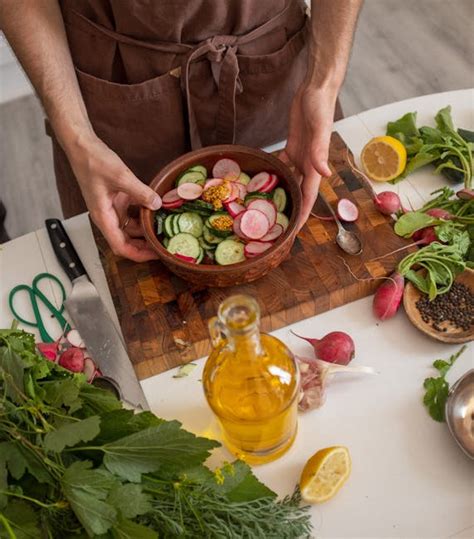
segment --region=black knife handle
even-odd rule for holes
[[[87,274],[85,269],[75,249],[60,220],[58,219],[47,219],[45,222],[46,227],[53,249],[59,262],[71,281],[73,281],[77,278]]]

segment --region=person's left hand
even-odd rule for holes
[[[286,147],[281,153],[279,157],[295,166],[302,179],[301,185],[303,201],[298,230],[303,226],[309,216],[318,194],[321,176],[328,177],[332,174],[328,164],[328,158],[329,146],[337,97],[337,92],[316,88],[303,84],[295,95],[290,112],[289,133]]]

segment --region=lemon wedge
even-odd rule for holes
[[[347,448],[342,446],[336,446],[323,449],[314,454],[307,462],[302,472],[299,485],[302,496],[305,501],[311,503],[322,503],[332,498],[347,480],[351,471],[351,461],[349,452]]]
[[[401,174],[405,170],[407,159],[407,154],[406,149],[402,143],[394,137],[388,136],[380,136],[372,139],[366,144],[361,153],[361,162],[366,173],[372,180],[383,182],[392,180]]]

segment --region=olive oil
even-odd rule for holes
[[[224,301],[219,308],[218,317],[210,322],[210,330],[214,348],[207,361],[203,376],[203,386],[208,403],[220,422],[224,443],[235,455],[251,464],[261,464],[278,458],[290,447],[296,435],[297,423],[297,404],[299,375],[293,355],[283,343],[274,337],[259,332],[259,305],[249,296],[233,296]]]

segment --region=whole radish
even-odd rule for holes
[[[448,211],[444,209],[440,208],[432,208],[424,212],[428,215],[432,217],[447,220],[451,220],[455,216]]]
[[[332,332],[329,333],[320,339],[309,338],[298,335],[292,331],[294,335],[309,342],[314,347],[315,356],[319,359],[332,363],[336,363],[342,365],[347,365],[353,358],[355,354],[355,346],[351,337],[346,333],[338,331]]]
[[[59,359],[59,364],[63,367],[73,372],[82,372],[84,368],[84,352],[79,348],[75,347],[71,347],[62,353]]]
[[[375,316],[382,321],[392,318],[396,313],[401,303],[403,295],[405,281],[404,276],[397,272],[394,272],[377,290],[374,296],[373,303],[373,311]]]
[[[419,245],[425,246],[435,241],[439,241],[436,235],[435,228],[434,226],[430,226],[423,229],[419,230],[414,233],[412,237],[415,242]]]
[[[56,359],[58,352],[59,344],[58,342],[54,342],[52,343],[37,343],[37,348],[40,353],[47,359],[52,361],[56,361]]]
[[[474,190],[472,189],[464,188],[456,193],[457,197],[464,200],[470,200],[474,199]]]
[[[398,194],[391,191],[385,191],[375,195],[373,200],[375,206],[379,212],[385,215],[389,215],[394,214],[402,210],[402,204]]]

